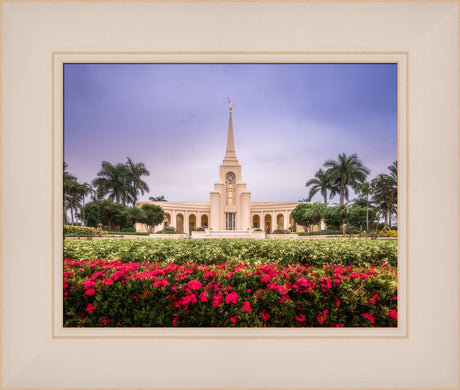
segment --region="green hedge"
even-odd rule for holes
[[[99,234],[98,233],[98,229],[93,227],[80,226],[72,225],[64,225],[63,227],[63,231],[64,235],[81,232],[88,231],[88,230],[92,232],[95,235]],[[105,232],[104,232],[102,233],[107,233]]]
[[[353,267],[329,266],[318,268],[297,266],[283,267],[265,264],[257,266],[239,265],[235,267],[228,264],[205,266],[191,263],[162,265],[131,263],[104,260],[78,261],[66,259],[64,271],[64,327],[170,327],[174,326],[189,327],[388,327],[397,326],[397,272],[388,266],[367,269]]]
[[[327,264],[360,266],[367,267],[371,264],[381,265],[387,263],[394,267],[397,263],[397,241],[389,241],[354,239],[302,240],[232,240],[228,239],[216,240],[131,239],[119,239],[115,240],[98,240],[94,241],[66,240],[64,244],[64,257],[78,259],[95,259],[118,260],[137,262],[160,262],[164,263],[173,262],[177,264],[187,263],[191,261],[202,264],[239,263],[247,262],[251,264],[272,263],[287,266],[291,264],[303,265],[308,264],[319,267]]]

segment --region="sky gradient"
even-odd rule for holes
[[[164,195],[168,201],[209,201],[209,192],[213,190],[225,152],[228,123],[228,96],[233,102],[233,121],[236,155],[242,167],[243,182],[247,183],[253,201],[297,201],[308,196],[305,184],[327,159],[336,159],[339,153],[356,154],[371,171],[370,179],[381,173],[388,173],[387,167],[397,159],[397,64],[64,64],[64,160],[69,164],[68,171],[82,182],[90,182],[95,178],[103,160],[113,163],[126,162],[127,157],[145,164],[151,175],[144,178],[150,188],[150,194],[141,195],[138,200],[148,200],[149,196]],[[321,201],[319,193],[312,200]]]

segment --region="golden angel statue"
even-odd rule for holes
[[[229,107],[229,111],[232,112],[233,105],[230,99],[228,97]]]

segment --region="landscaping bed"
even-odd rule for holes
[[[180,264],[191,262],[207,265],[226,263],[231,264],[253,264],[270,263],[284,266],[308,264],[317,267],[331,264],[349,266],[368,267],[372,264],[379,265],[387,263],[393,267],[397,267],[397,241],[391,241],[351,239],[309,240],[232,240],[228,239],[210,240],[168,240],[126,239],[91,241],[81,240],[64,241],[64,257],[76,259],[92,259],[121,260],[127,262],[175,263]]]
[[[397,326],[397,271],[388,264],[364,268],[351,266],[327,265],[320,267],[296,265],[284,266],[272,264],[219,264],[207,265],[185,262],[180,265],[172,263],[127,262],[116,260],[74,260],[65,258],[64,263],[64,327],[71,327],[390,327]]]

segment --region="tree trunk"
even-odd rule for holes
[[[74,222],[74,216],[73,209],[73,205],[71,202],[70,206],[71,216],[71,223],[73,226]]]
[[[344,190],[341,186],[340,191],[340,205],[343,205],[344,201]]]
[[[116,196],[116,202],[119,203],[120,203],[120,196],[118,193]]]
[[[82,213],[81,226],[83,226],[84,222],[84,194],[82,197]]]
[[[327,193],[326,193],[324,194],[323,195],[324,199],[324,203],[327,207]]]
[[[369,232],[369,226],[368,215],[368,211],[369,211],[368,207],[366,207],[366,232]]]

